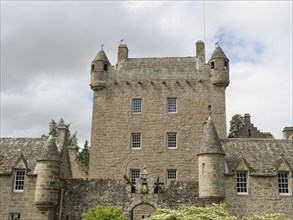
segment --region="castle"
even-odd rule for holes
[[[89,208],[98,205],[112,205],[120,208],[132,220],[147,219],[158,208],[177,208],[181,205],[207,206],[222,201],[228,204],[231,213],[238,217],[277,212],[283,213],[293,218],[293,127],[283,128],[284,139],[276,141],[270,133],[260,132],[251,122],[249,113],[245,115],[245,123],[236,134],[236,138],[227,138],[225,92],[226,88],[229,84],[229,59],[218,45],[207,63],[205,59],[205,44],[200,40],[196,44],[196,56],[186,57],[140,58],[129,58],[126,44],[120,44],[118,48],[118,60],[116,66],[112,66],[102,48],[91,64],[91,77],[90,86],[94,93],[90,161],[88,173],[76,160],[77,148],[68,145],[68,130],[63,124],[59,125],[57,138],[0,138],[0,219],[8,219],[53,220],[57,219],[72,220],[82,219],[82,214]]]

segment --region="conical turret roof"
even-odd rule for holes
[[[211,118],[209,116],[205,129],[203,141],[200,150],[200,154],[210,153],[213,154],[225,154],[224,150],[222,148],[221,143],[219,138],[215,127],[213,122]]]
[[[100,50],[93,61],[93,62],[97,61],[101,61],[105,62],[110,63],[106,55],[106,54],[103,49],[101,50]]]
[[[221,58],[228,59],[224,52],[223,51],[220,46],[217,46],[210,59],[210,60],[218,58]]]
[[[38,161],[42,161],[40,160],[47,161],[61,161],[61,160],[56,143],[56,138],[50,136],[47,142],[44,150],[40,156],[37,160]]]

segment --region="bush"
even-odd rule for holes
[[[99,205],[94,208],[90,208],[87,213],[84,213],[83,215],[83,219],[81,220],[127,220],[127,218],[119,208],[117,208],[109,206],[108,207],[100,206]]]

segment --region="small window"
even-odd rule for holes
[[[175,169],[170,169],[168,170],[167,171],[167,181],[176,181],[177,177],[177,170]]]
[[[17,170],[15,173],[14,187],[14,191],[17,192],[23,192],[24,188],[25,174],[25,170]]]
[[[131,145],[132,149],[140,149],[141,147],[141,134],[139,133],[132,133],[131,136]]]
[[[106,64],[105,63],[103,67],[104,71],[107,71],[108,69],[108,65]]]
[[[237,172],[236,175],[237,192],[237,194],[248,194],[248,190],[247,177],[247,172]]]
[[[20,213],[10,213],[9,216],[9,220],[20,220]]]
[[[132,110],[133,114],[140,114],[142,111],[142,100],[140,99],[133,99],[132,102]]]
[[[146,214],[142,214],[141,217],[141,219],[149,219],[151,216],[152,215]]]
[[[224,61],[224,69],[228,69],[229,68],[228,63],[227,61]]]
[[[134,185],[136,181],[136,179],[140,178],[140,169],[131,169],[130,172],[130,180]]]
[[[91,66],[91,70],[93,73],[94,69],[94,64],[92,64]]]
[[[212,110],[212,106],[210,105],[208,105],[208,112],[211,112]]]
[[[167,103],[168,101],[168,113],[176,113],[177,111],[177,105],[176,100],[177,102],[176,98],[168,98]]]
[[[289,193],[289,184],[288,173],[278,173],[278,180],[279,194],[282,195],[288,195]]]
[[[214,69],[214,61],[212,61],[211,64],[211,69]]]
[[[177,133],[175,132],[170,132],[168,133],[167,134],[167,147],[170,148],[177,148]]]
[[[248,129],[248,136],[251,137],[251,129]]]

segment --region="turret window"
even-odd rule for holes
[[[214,61],[212,61],[211,64],[211,69],[214,69]]]
[[[248,189],[247,176],[247,172],[237,172],[236,175],[236,180],[237,190],[237,194],[243,195],[248,194]]]
[[[23,192],[24,188],[25,174],[25,170],[17,170],[16,172],[15,170],[14,186],[14,192]]]
[[[103,67],[104,71],[107,71],[108,69],[108,65],[106,64],[105,63]]]
[[[92,64],[91,66],[91,70],[93,73],[94,69],[94,64]]]
[[[224,69],[229,69],[228,62],[226,61],[224,61]]]
[[[9,220],[20,220],[20,213],[10,213],[9,216]]]
[[[289,193],[289,184],[288,173],[278,173],[278,180],[279,194],[282,195],[288,195]]]

